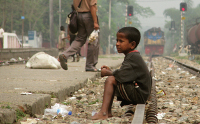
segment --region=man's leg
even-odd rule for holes
[[[97,43],[92,44],[88,44],[87,58],[86,61],[86,71],[92,69],[95,71],[98,71],[96,67],[95,67],[98,62],[99,47],[99,37],[96,41],[92,41]]]
[[[86,60],[86,72],[87,70],[96,69],[93,67],[94,61],[94,50],[95,48],[93,44],[88,43],[87,55]]]
[[[93,65],[94,65],[94,51],[95,49],[94,44],[92,44],[88,43],[88,47],[86,61],[86,66],[85,70],[88,71],[86,70],[91,70],[91,71],[95,69]],[[94,23],[91,13],[85,13],[87,14],[83,14],[84,22],[84,23],[86,30],[87,37],[89,37],[92,32],[94,29]]]
[[[117,85],[117,83],[114,76],[109,76],[106,80],[105,82],[104,91],[103,101],[102,106],[100,111],[91,118],[94,120],[103,119],[107,119],[108,117],[112,117],[111,108],[114,96],[115,88]]]
[[[79,42],[75,40],[76,41],[73,41],[70,47],[65,51],[59,55],[60,64],[61,66],[64,70],[68,70],[68,67],[66,61],[67,63],[68,58],[76,53],[78,49],[80,49],[83,45],[83,43],[81,42]]]
[[[94,67],[97,68],[95,67],[98,62],[99,49],[100,43],[100,33],[97,35],[99,35],[97,43],[94,49],[94,62],[93,67]]]

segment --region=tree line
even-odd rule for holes
[[[15,31],[17,35],[22,35],[22,16],[24,16],[24,35],[28,36],[28,31],[33,30],[37,31],[37,32],[42,34],[43,42],[50,42],[50,38],[49,11],[49,0],[0,0],[0,24],[3,29],[7,32],[11,32]],[[116,31],[120,28],[125,26],[125,19],[126,5],[134,5],[134,16],[128,19],[132,22],[131,26],[136,26],[134,27],[140,28],[141,26],[139,21],[138,16],[149,17],[155,14],[151,9],[147,7],[143,7],[136,3],[136,0],[112,0],[111,8],[112,6],[111,15],[111,31],[108,27],[109,15],[109,0],[98,0],[98,12],[97,12],[99,20],[100,30],[100,40],[101,38],[100,45],[105,53],[106,48],[108,45],[108,37],[109,33],[114,39]],[[59,33],[59,0],[53,0],[53,30],[55,38],[53,42],[57,42],[58,37]],[[67,16],[71,11],[71,5],[73,2],[73,0],[61,0],[62,4],[61,5],[61,25],[67,27],[66,20]]]

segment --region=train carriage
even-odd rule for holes
[[[144,32],[144,42],[145,54],[148,56],[156,55],[155,56],[163,55],[164,49],[165,40],[164,37],[164,33],[160,28],[156,28],[154,27],[150,29],[148,29],[148,30]]]
[[[187,33],[187,41],[188,45],[190,45],[191,54],[200,54],[200,23],[195,22],[197,23],[190,28],[189,29]]]

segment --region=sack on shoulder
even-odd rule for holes
[[[68,16],[70,19],[69,28],[70,32],[74,34],[77,33],[78,29],[77,17],[78,15],[77,10],[76,12],[75,10],[71,12]]]

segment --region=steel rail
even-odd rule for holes
[[[163,58],[170,60],[174,62],[180,67],[187,71],[188,71],[193,74],[199,77],[200,77],[200,69],[198,69],[196,68],[182,63],[169,57],[167,57],[163,56]]]

